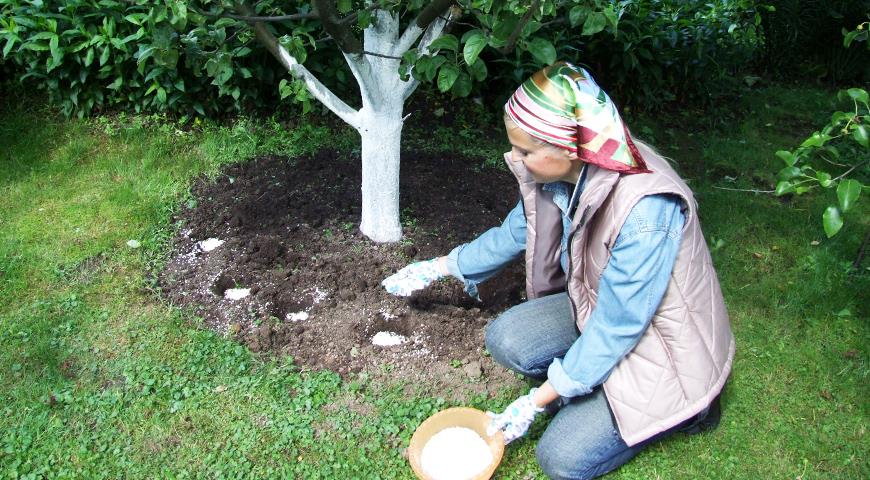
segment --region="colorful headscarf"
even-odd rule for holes
[[[558,62],[539,71],[520,86],[505,105],[506,114],[526,133],[548,143],[577,153],[581,160],[608,169],[626,173],[645,173],[649,172],[628,131],[610,98],[595,82],[587,71],[566,62]]]

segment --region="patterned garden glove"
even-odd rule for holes
[[[433,282],[445,276],[441,271],[438,264],[438,258],[413,263],[403,268],[396,273],[381,282],[382,286],[391,294],[401,296],[409,296],[415,291],[422,289],[426,287]]]
[[[487,429],[487,434],[492,435],[499,430],[503,431],[505,443],[509,443],[525,434],[537,414],[543,412],[544,408],[537,407],[531,399],[538,388],[532,388],[527,395],[521,396],[509,405],[503,413],[499,414],[495,414],[491,411],[486,413],[493,419]]]

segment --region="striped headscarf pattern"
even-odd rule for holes
[[[581,160],[608,169],[626,173],[645,173],[649,172],[614,104],[586,70],[566,62],[558,62],[539,71],[520,86],[504,106],[507,116],[529,135],[556,146],[577,153]]]

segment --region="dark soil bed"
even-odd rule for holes
[[[440,157],[406,151],[402,156],[401,202],[405,240],[395,244],[375,244],[358,233],[360,196],[360,158],[325,150],[308,158],[263,157],[230,167],[214,181],[201,180],[192,188],[195,199],[177,215],[181,230],[174,242],[174,254],[159,278],[164,294],[172,303],[193,310],[209,328],[242,341],[254,351],[292,356],[297,365],[334,370],[344,376],[361,372],[408,381],[426,391],[460,386],[492,391],[517,379],[484,354],[483,328],[496,314],[522,300],[524,281],[519,262],[481,286],[481,303],[469,297],[457,280],[447,279],[408,299],[391,296],[382,289],[381,280],[411,262],[446,254],[455,246],[498,224],[517,200],[516,181],[505,171],[481,167],[479,160]],[[372,343],[378,333],[405,340],[398,345],[380,346]],[[226,298],[227,294],[246,290],[249,295],[236,300]],[[223,241],[218,247],[208,251],[208,238]]]

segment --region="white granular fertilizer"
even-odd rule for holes
[[[380,346],[393,346],[401,344],[407,341],[406,337],[396,333],[392,332],[385,331],[381,331],[374,335],[372,339],[372,344]]]
[[[421,465],[425,473],[435,480],[460,480],[473,478],[490,466],[493,460],[492,452],[485,441],[473,430],[463,427],[450,427],[440,431],[431,437],[422,449],[421,458]]]
[[[247,297],[250,293],[250,288],[232,288],[226,290],[224,294],[224,299],[234,300],[238,300]]]
[[[210,238],[205,240],[198,242],[199,247],[205,252],[211,251],[218,247],[224,243],[224,241],[216,238]]]
[[[303,310],[299,312],[291,312],[286,314],[286,319],[290,321],[303,321],[309,319],[309,314]]]

